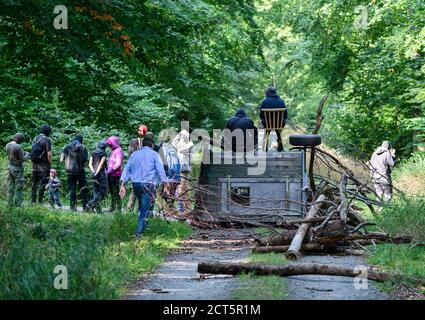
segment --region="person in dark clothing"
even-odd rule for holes
[[[44,197],[45,190],[49,180],[51,166],[52,156],[52,146],[50,136],[52,131],[49,125],[42,125],[39,130],[40,134],[35,137],[32,142],[31,158],[32,164],[32,190],[31,194],[32,202],[34,205],[38,199],[39,204],[42,204]]]
[[[61,155],[61,162],[65,161],[65,168],[67,172],[68,176],[68,189],[70,200],[70,208],[73,212],[77,210],[76,204],[77,198],[77,183],[80,190],[80,198],[83,204],[83,210],[87,210],[87,183],[84,166],[88,159],[88,154],[86,149],[83,144],[83,138],[81,135],[77,135],[72,142],[65,147]]]
[[[236,137],[232,136],[231,147],[233,152],[241,152],[252,151],[252,146],[256,151],[258,144],[258,131],[252,120],[248,118],[244,109],[240,108],[236,113],[234,117],[229,120],[226,125],[226,129],[228,129],[232,132],[239,129],[243,132],[243,139],[244,137],[243,145],[238,146]],[[230,143],[230,138],[226,140]]]
[[[24,134],[18,133],[13,136],[13,140],[6,145],[6,151],[9,162],[7,179],[8,187],[8,206],[21,206],[23,199],[23,194],[22,194],[24,183],[24,170],[23,163],[29,159],[29,154],[23,150],[21,144],[24,140]]]
[[[286,109],[284,113],[284,121],[286,121],[288,116],[287,112],[287,108],[285,103],[277,94],[277,90],[273,87],[269,87],[266,91],[266,97],[262,102],[260,106],[260,118],[263,125],[265,127],[266,125],[264,112],[261,110],[266,109],[277,109],[284,108]],[[278,151],[282,151],[283,149],[283,144],[280,133],[276,132],[277,137],[278,141]],[[264,136],[268,136],[270,132],[268,129]]]
[[[89,166],[92,173],[93,192],[93,196],[92,200],[87,204],[88,208],[97,212],[98,213],[102,212],[100,203],[105,197],[107,193],[107,188],[108,186],[106,174],[106,160],[107,156],[105,151],[107,146],[106,141],[101,141],[98,145],[98,149],[94,151],[91,155],[89,162]]]

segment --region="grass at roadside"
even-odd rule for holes
[[[368,262],[378,267],[380,270],[393,273],[399,273],[420,278],[425,278],[425,247],[420,247],[410,248],[410,245],[382,244],[377,246],[375,251],[368,258]],[[389,293],[395,293],[401,285],[413,288],[422,295],[421,299],[425,299],[425,287],[421,287],[415,286],[409,283],[386,283],[382,284],[379,284],[380,289]]]
[[[159,265],[170,249],[175,248],[180,240],[192,233],[189,226],[178,223],[168,223],[162,220],[152,219],[144,236],[139,242],[132,238],[137,220],[135,215],[99,215],[53,211],[45,208],[8,209],[0,204],[0,282],[0,299],[111,299],[118,298],[124,293],[126,285],[144,273],[152,270]],[[53,285],[56,275],[53,268],[58,265],[66,266],[68,273],[68,290],[56,290]]]
[[[393,236],[400,235],[405,235],[413,237],[413,243],[425,243],[425,199],[418,197],[397,197],[389,204],[373,219],[378,228]],[[376,266],[381,270],[390,272],[399,273],[416,277],[425,278],[425,248],[420,246],[411,248],[412,244],[401,245],[391,244],[381,244],[371,248],[371,254],[368,258],[368,262]],[[391,292],[397,289],[399,284],[394,285],[386,284],[380,287]],[[425,288],[419,288],[424,293],[425,295]],[[406,285],[411,287],[411,283]]]
[[[281,300],[286,298],[288,294],[284,278],[277,276],[257,276],[251,273],[249,274],[243,274],[238,276],[239,286],[233,291],[233,298],[237,300]],[[282,265],[286,263],[285,255],[272,253],[270,254],[251,254],[249,258],[249,262],[258,263],[262,263],[274,265]]]

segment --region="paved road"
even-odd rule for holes
[[[289,293],[289,299],[304,300],[385,300],[390,298],[387,295],[379,291],[376,287],[374,281],[368,281],[367,289],[356,289],[354,285],[354,278],[348,277],[343,277],[316,275],[302,275],[298,276],[290,276],[285,279]],[[364,259],[359,256],[303,256],[299,262],[327,264],[335,264],[349,267],[353,267],[365,265]]]
[[[171,255],[153,274],[132,285],[125,299],[138,300],[227,300],[232,299],[233,291],[239,284],[235,277],[224,275],[207,275],[205,279],[201,279],[197,269],[197,262],[211,260],[233,262],[245,262],[251,250],[252,244],[246,239],[234,237],[228,239],[210,236],[204,239],[199,237],[188,241],[183,244],[183,252]],[[368,281],[368,288],[364,290],[355,290],[353,278],[347,277],[312,275],[286,277],[281,280],[288,291],[288,299],[307,300],[377,300],[388,299],[388,296],[380,292],[372,281]],[[358,256],[306,256],[301,258],[299,262],[327,263],[353,267],[365,264],[363,258]]]

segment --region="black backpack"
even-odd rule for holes
[[[46,138],[43,136],[42,135],[32,146],[32,148],[30,154],[30,158],[33,163],[40,163],[47,159],[47,152],[45,144],[40,143]]]

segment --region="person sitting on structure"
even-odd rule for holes
[[[243,144],[238,145],[239,143],[237,138],[233,134],[230,138],[225,136],[225,144],[226,142],[230,143],[230,139],[231,137],[231,147],[233,152],[245,152],[249,151],[256,150],[258,145],[258,132],[257,128],[254,123],[246,114],[243,108],[240,108],[236,113],[234,117],[229,120],[226,125],[226,129],[229,129],[232,134],[236,129],[240,129],[243,136]]]
[[[380,200],[387,202],[391,200],[392,196],[392,191],[391,170],[395,164],[395,150],[391,148],[389,141],[384,141],[381,146],[376,149],[371,158],[370,163],[370,175],[376,191],[376,193]]]
[[[277,119],[281,122],[278,127],[280,128],[280,132],[276,132],[278,141],[278,151],[283,151],[283,144],[281,134],[281,132],[284,126],[288,116],[285,102],[277,95],[277,90],[273,87],[269,87],[266,91],[266,98],[262,102],[260,106],[260,119],[265,129],[266,127],[265,134],[265,139],[267,139],[270,133],[274,128],[268,128],[272,124],[268,123],[271,120],[266,117],[264,110],[269,109],[286,109],[283,113],[283,120]],[[267,151],[267,143],[265,147],[266,147],[265,151]]]

